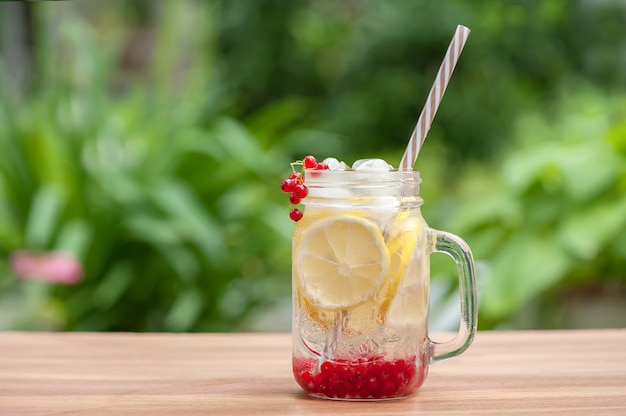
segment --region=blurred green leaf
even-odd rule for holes
[[[572,252],[571,253],[584,260],[589,260],[598,256],[611,240],[615,238],[626,229],[626,198],[622,197],[619,201],[605,201],[595,204],[587,209],[576,212],[566,218],[556,232],[562,245]]]
[[[58,227],[61,214],[66,202],[66,198],[63,194],[57,187],[50,185],[44,185],[38,189],[33,198],[31,208],[28,215],[28,221],[26,225],[25,239],[25,243],[28,248],[44,249],[51,241],[54,233]]]
[[[247,127],[254,132],[258,142],[271,144],[278,138],[298,125],[306,116],[312,105],[310,101],[303,97],[288,97],[271,104],[253,114],[246,122]]]
[[[594,146],[582,145],[570,151],[557,153],[557,156],[561,158],[561,163],[565,190],[574,198],[584,201],[588,201],[607,189],[614,181],[615,177],[619,174],[622,162],[619,157],[608,148],[606,142],[599,140],[601,142]]]
[[[191,281],[201,274],[201,267],[198,260],[190,249],[184,246],[169,244],[159,244],[156,248],[160,254],[168,263],[176,273],[179,278],[183,281]]]
[[[83,220],[67,221],[62,227],[56,240],[55,249],[67,251],[73,253],[79,258],[85,258],[92,241],[93,235],[93,230],[90,224]]]
[[[125,225],[135,238],[149,243],[158,244],[177,244],[181,243],[181,236],[172,223],[161,218],[157,218],[146,213],[141,212],[130,214],[126,220]]]
[[[21,229],[19,229],[18,222],[12,208],[12,201],[6,198],[0,198],[0,247],[3,247],[8,250],[18,249],[22,243]],[[7,189],[6,185],[0,176],[0,195],[7,195]]]
[[[231,119],[223,118],[216,122],[214,133],[214,137],[226,151],[226,154],[230,164],[234,166],[237,170],[247,170],[255,173],[276,171],[275,163],[269,156],[260,146],[252,135],[243,126]]]
[[[195,243],[211,261],[218,261],[223,253],[223,241],[220,227],[210,214],[202,205],[193,191],[184,183],[172,180],[161,182],[151,190],[151,196],[158,207],[162,209],[167,216],[168,222],[181,234]]]
[[[626,121],[617,121],[608,133],[607,138],[612,145],[622,156],[626,156]],[[626,107],[623,112],[626,113]]]
[[[110,271],[103,276],[97,286],[93,289],[92,296],[93,302],[99,307],[105,310],[111,307],[114,303],[118,301],[123,294],[128,288],[133,278],[133,271],[129,264],[125,263],[117,263]]]
[[[179,294],[174,304],[171,308],[166,318],[165,322],[166,326],[169,330],[179,332],[189,330],[196,320],[202,309],[203,303],[203,299],[199,292],[192,289],[188,289]]]
[[[566,254],[552,238],[539,236],[520,231],[504,245],[492,262],[490,269],[489,278],[482,287],[480,309],[492,317],[504,317],[516,311],[522,306],[547,288],[553,285],[565,276],[569,262]]]

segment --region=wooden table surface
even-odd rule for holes
[[[291,341],[289,334],[138,334],[116,333],[34,333],[8,332],[0,333],[0,415],[329,415],[416,415],[420,414],[481,415],[531,414],[536,415],[626,415],[626,329],[614,330],[479,332],[473,345],[460,357],[432,365],[425,383],[416,395],[406,399],[383,402],[339,402],[310,398],[300,390],[291,375]]]

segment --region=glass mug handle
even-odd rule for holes
[[[431,229],[431,233],[435,239],[433,252],[445,253],[455,261],[459,284],[459,290],[461,306],[460,323],[459,331],[452,340],[444,342],[436,342],[428,338],[431,351],[430,364],[457,356],[466,350],[472,342],[477,328],[477,295],[474,265],[471,251],[466,242],[459,237],[450,233]]]

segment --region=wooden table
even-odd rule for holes
[[[311,398],[301,392],[291,376],[290,339],[289,334],[155,334],[83,333],[0,333],[0,415],[336,415],[417,415],[421,414],[480,415],[530,414],[535,415],[626,415],[626,330],[606,330],[507,332],[480,332],[469,350],[460,357],[433,365],[424,385],[417,394],[407,399],[385,402],[363,403],[336,402]]]

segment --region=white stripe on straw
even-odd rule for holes
[[[431,127],[435,114],[441,102],[442,98],[463,48],[471,31],[466,26],[459,25],[456,30],[452,39],[429,94],[425,105],[419,117],[401,161],[399,169],[405,171],[412,170],[417,158],[417,156]]]

